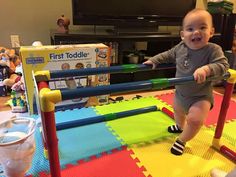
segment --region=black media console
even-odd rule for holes
[[[143,31],[145,32],[140,31],[131,33],[123,32],[113,32],[112,30],[108,30],[94,27],[95,28],[85,29],[81,28],[77,30],[70,30],[69,33],[64,34],[62,33],[57,33],[56,30],[51,30],[50,35],[52,45],[67,44],[92,43],[110,43],[114,42],[118,44],[116,49],[117,61],[111,64],[124,64],[124,52],[126,49],[126,43],[147,42],[147,55],[151,56],[160,52],[166,50],[170,48],[176,44],[181,40],[178,32],[168,31]],[[235,14],[228,15],[222,14],[213,14],[213,21],[215,28],[215,35],[211,38],[211,42],[217,43],[225,50],[230,50],[232,45],[234,31],[235,25]],[[174,77],[175,71],[174,65],[163,65],[157,70],[143,73],[143,72],[120,74],[111,74],[111,83],[127,82],[153,78],[160,77]]]

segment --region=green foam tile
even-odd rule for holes
[[[113,133],[123,141],[122,143],[129,145],[144,143],[161,140],[166,137],[173,136],[167,132],[167,127],[175,122],[166,115],[160,111],[153,112],[142,114],[131,116],[127,118],[123,118],[107,122],[107,126],[113,129]],[[147,97],[143,98],[126,101],[123,101],[112,104],[101,106],[96,106],[96,111],[100,114],[105,114],[112,113],[139,108],[156,105],[160,107],[166,106],[166,104],[159,100],[153,97]]]

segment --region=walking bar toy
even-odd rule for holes
[[[231,96],[233,92],[234,86],[236,82],[236,70],[232,70],[230,69],[229,71],[231,76],[227,79],[227,83],[225,89],[224,96],[221,105],[221,107],[217,123],[215,131],[215,133],[212,144],[213,147],[218,150],[224,155],[235,162],[236,162],[236,152],[232,150],[228,147],[225,145],[220,143],[220,138],[221,138],[225,122],[228,108],[230,103]]]
[[[175,85],[186,84],[195,82],[194,77],[192,76],[185,77],[179,78],[174,78],[166,79],[168,78],[154,79],[143,81],[133,82],[93,87],[72,89],[70,90],[53,90],[49,89],[48,83],[50,79],[61,77],[67,77],[76,76],[77,72],[81,70],[81,74],[87,75],[91,74],[95,74],[97,72],[86,69],[80,69],[80,70],[56,71],[52,72],[48,71],[39,71],[33,74],[36,81],[39,93],[39,105],[42,119],[42,123],[44,139],[45,143],[48,153],[50,168],[51,176],[56,177],[61,177],[60,168],[60,164],[58,152],[58,141],[56,132],[56,128],[61,129],[61,125],[57,127],[55,121],[55,104],[61,101],[70,99],[107,94],[113,93],[145,90],[165,88]],[[118,67],[109,67],[105,69],[103,68],[96,68],[98,73],[110,73],[118,72],[118,70],[125,72],[131,71],[132,72],[140,70],[147,70],[152,68],[145,65],[125,65],[125,69]],[[221,77],[216,77],[219,79],[227,79],[231,81],[236,81],[232,77],[236,78],[235,71],[230,71]],[[173,113],[166,108],[161,109],[161,110],[172,117],[173,117]],[[207,78],[207,80],[212,80],[216,78]],[[90,122],[84,123],[78,123],[81,124],[90,124]],[[106,118],[97,118],[106,120]],[[129,69],[126,68],[133,68]],[[88,72],[84,71],[87,70]]]

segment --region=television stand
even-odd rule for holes
[[[170,32],[166,32],[154,31],[121,31],[123,32],[118,32],[118,35],[167,35],[172,34]]]
[[[158,27],[142,27],[136,26],[138,27],[114,27],[114,29],[108,29],[105,31],[111,34],[122,35],[167,35],[171,34],[171,33],[167,31],[165,32],[158,31]]]

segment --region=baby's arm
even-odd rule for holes
[[[195,70],[195,72],[193,74],[194,78],[197,83],[201,83],[205,82],[207,77],[211,75],[211,71],[208,65],[204,65],[206,66],[203,66]]]
[[[198,84],[199,83],[205,82],[206,78],[206,77],[211,76],[221,76],[225,73],[226,73],[229,67],[229,65],[226,57],[225,57],[223,52],[220,46],[217,45],[216,44],[212,50],[211,55],[209,59],[209,64],[203,66],[199,68],[195,71],[193,75]]]
[[[158,65],[151,60],[146,60],[148,61],[143,62],[143,64],[148,65],[152,65],[152,69],[155,69],[157,66]]]
[[[158,54],[150,58],[142,64],[148,65],[152,65],[152,69],[155,69],[157,66],[158,65],[162,63],[174,63],[175,61],[175,47],[173,47],[173,48],[169,50]]]

